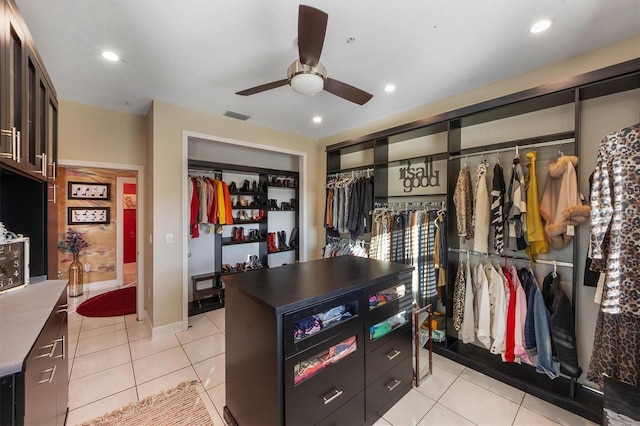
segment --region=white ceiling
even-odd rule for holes
[[[144,115],[153,99],[219,116],[228,110],[251,116],[250,122],[315,138],[320,138],[602,47],[640,34],[640,0],[308,0],[304,3],[329,13],[327,32],[321,59],[330,76],[374,94],[372,101],[360,107],[326,92],[307,98],[286,86],[248,97],[237,96],[234,92],[286,77],[286,68],[297,56],[297,17],[299,1],[279,0],[16,0],[61,99]],[[539,18],[553,18],[554,24],[546,33],[532,34],[527,29]],[[103,49],[115,51],[123,61],[111,64],[100,56]],[[398,88],[393,94],[384,93],[383,86],[391,81]],[[324,117],[320,125],[311,122],[315,114]],[[355,37],[355,43],[346,44],[347,37]]]

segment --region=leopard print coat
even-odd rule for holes
[[[640,300],[640,173],[640,123],[606,136],[601,144],[593,179],[594,185],[591,197],[591,245],[593,257],[605,265],[606,280],[595,332],[593,352],[586,378],[602,386],[604,374],[636,386],[640,385]]]

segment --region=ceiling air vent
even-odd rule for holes
[[[224,116],[236,119],[243,121],[247,121],[250,117],[250,116],[235,112],[226,110],[228,111],[225,111]]]

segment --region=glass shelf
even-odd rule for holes
[[[297,385],[314,376],[329,365],[334,364],[343,359],[349,354],[355,352],[358,348],[357,337],[355,335],[337,344],[332,346],[326,350],[299,363],[294,366],[294,384]]]
[[[372,310],[384,305],[394,300],[400,299],[405,296],[406,292],[406,284],[401,284],[399,285],[395,285],[380,291],[375,294],[371,295],[368,300],[369,310]]]
[[[376,340],[386,335],[392,331],[406,323],[407,323],[406,315],[406,311],[403,311],[385,320],[370,327],[369,332],[369,336],[371,341]]]

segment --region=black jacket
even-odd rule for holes
[[[582,370],[578,364],[576,345],[575,328],[575,320],[573,311],[570,302],[561,285],[559,275],[553,276],[555,274],[551,273],[545,277],[543,284],[543,295],[545,303],[551,314],[551,319],[550,324],[553,349],[560,363],[560,372],[571,377],[577,377],[582,374]]]

